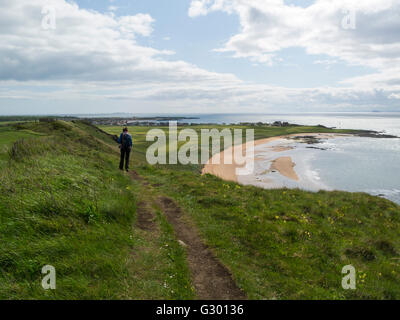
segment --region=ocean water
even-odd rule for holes
[[[324,183],[329,189],[333,189],[351,191],[360,191],[382,196],[400,204],[400,139],[384,139],[353,137],[327,139],[316,146],[326,149],[327,150],[318,150],[314,149],[314,155],[308,161],[310,167],[313,172],[313,178]]]
[[[247,176],[243,176],[238,179],[240,183],[250,184],[265,188],[299,188],[312,191],[325,190],[340,190],[354,192],[364,192],[383,197],[400,204],[400,139],[374,138],[357,137],[345,135],[346,136],[332,136],[312,145],[291,139],[281,139],[265,144],[256,146],[255,151],[256,158],[254,174]],[[290,157],[295,164],[294,170],[298,177],[298,181],[286,177],[277,172],[269,171],[272,161],[280,157]],[[278,146],[288,147],[292,149],[279,152],[275,152],[271,149]]]
[[[291,123],[303,125],[323,125],[329,127],[334,127],[344,129],[359,129],[372,130],[389,134],[400,136],[400,112],[392,112],[388,113],[378,112],[371,112],[367,113],[302,113],[297,114],[293,113],[289,114],[203,114],[183,115],[196,117],[199,119],[187,120],[182,120],[182,122],[199,123],[216,123],[220,124],[225,123],[227,124],[243,122],[249,122],[253,123],[260,122],[271,123],[275,121],[285,121]]]

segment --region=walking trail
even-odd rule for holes
[[[203,300],[242,300],[247,299],[245,294],[236,284],[227,268],[216,258],[210,249],[206,246],[201,238],[197,229],[191,222],[189,218],[173,200],[164,196],[155,197],[152,193],[149,198],[148,202],[142,201],[138,203],[137,212],[137,226],[143,230],[150,231],[156,230],[155,218],[155,214],[151,211],[154,203],[164,214],[167,220],[174,230],[177,239],[181,245],[185,248],[193,285],[196,291],[197,298]],[[134,171],[129,173],[133,179],[138,181],[148,187],[149,183]]]

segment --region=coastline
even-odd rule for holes
[[[236,169],[245,167],[242,165],[236,164],[232,156],[232,164],[225,164],[224,159],[231,156],[236,148],[242,148],[242,152],[246,153],[246,143],[242,144],[243,145],[234,146],[214,155],[208,161],[204,166],[202,170],[202,174],[212,174],[224,180],[236,182],[240,182],[236,173]],[[278,136],[256,140],[254,140],[254,144],[255,148],[262,145],[266,145],[278,140],[291,139],[295,139],[304,140],[309,139],[314,140],[310,144],[315,143],[315,138],[316,139],[324,139],[337,137],[354,136],[353,134],[329,133],[299,133],[295,134]],[[298,173],[295,171],[296,164],[289,155],[283,157],[279,157],[273,160],[272,161],[269,169],[265,168],[267,172],[277,172],[282,176],[294,181],[299,181]],[[291,147],[283,146],[270,146],[269,149],[271,154],[275,154],[293,149]],[[258,158],[256,153],[254,153],[254,161],[256,162],[263,159]],[[218,164],[212,163],[220,156],[220,160]]]

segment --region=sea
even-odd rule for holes
[[[277,187],[288,187],[308,189],[313,191],[324,190],[340,190],[354,192],[364,192],[383,197],[400,204],[400,138],[386,138],[346,137],[323,139],[317,144],[310,146],[305,144],[293,142],[294,149],[283,152],[278,156],[291,156],[296,164],[295,169],[298,173],[300,180],[297,184],[283,177],[279,180],[281,184]],[[255,123],[259,122],[270,123],[280,121],[303,125],[321,125],[343,129],[360,129],[371,130],[390,135],[400,137],[400,112],[371,112],[367,113],[327,113],[275,114],[196,114],[183,116],[197,118],[189,120],[181,120],[182,122],[199,123],[237,124],[243,122]],[[260,173],[265,172],[272,162],[266,160],[264,168],[260,168]]]
[[[360,129],[371,130],[389,134],[395,135],[400,137],[400,112],[384,112],[346,113],[330,113],[301,113],[279,114],[191,114],[179,115],[186,117],[192,117],[196,119],[180,120],[181,122],[192,123],[200,123],[235,124],[243,122],[255,123],[259,122],[268,123],[272,123],[276,121],[285,121],[293,124],[306,125],[323,125],[328,127],[332,127],[344,129]],[[178,115],[169,115],[173,117]]]

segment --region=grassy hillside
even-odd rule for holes
[[[312,193],[298,190],[265,190],[223,181],[210,175],[201,176],[199,165],[149,166],[145,159],[146,148],[152,143],[144,141],[149,128],[139,127],[130,128],[134,138],[133,167],[140,175],[142,182],[118,170],[118,149],[112,137],[89,125],[79,122],[56,122],[6,125],[0,128],[0,299],[191,299],[196,297],[187,264],[185,251],[178,243],[173,229],[153,200],[161,195],[172,197],[183,210],[185,217],[197,227],[208,246],[231,272],[235,281],[251,299],[344,299],[353,298],[400,299],[400,253],[400,207],[384,199],[359,193],[335,192]],[[256,138],[299,132],[328,132],[332,130],[313,127],[292,127],[282,128],[256,127]],[[49,263],[57,269],[57,291],[44,291],[41,286],[41,268]],[[341,288],[342,266],[353,264],[357,270],[357,291],[346,291]],[[154,217],[151,230],[139,227],[138,214],[145,204]],[[122,128],[112,127],[101,127],[110,134],[118,134]],[[193,126],[197,130],[203,127]]]
[[[144,157],[146,149],[150,143],[145,141],[145,134],[149,128],[135,127],[130,130],[134,137],[134,161],[137,171],[150,182],[158,185],[157,191],[175,199],[196,223],[207,243],[221,260],[232,272],[236,281],[252,299],[400,299],[400,207],[390,201],[362,193],[324,192],[313,193],[299,190],[264,190],[253,187],[246,187],[223,181],[210,175],[200,176],[200,166],[151,166],[147,165]],[[284,128],[256,127],[255,139],[284,134],[306,132],[349,132],[344,130],[338,131],[315,127],[290,127]],[[342,267],[351,263],[357,270],[357,290],[344,291],[341,286]],[[102,127],[110,133],[117,133],[121,129],[114,127]],[[205,127],[193,126],[195,130]]]
[[[0,299],[99,299],[188,298],[193,297],[184,260],[184,251],[176,245],[170,230],[164,230],[156,237],[150,238],[141,230],[135,227],[137,195],[141,192],[137,183],[117,170],[118,156],[114,141],[108,136],[85,124],[59,121],[48,123],[30,123],[0,128],[0,166]],[[44,291],[41,286],[41,269],[46,264],[54,265],[57,273],[57,291]],[[170,274],[183,274],[179,280],[171,279]],[[160,246],[168,249],[159,250]]]

